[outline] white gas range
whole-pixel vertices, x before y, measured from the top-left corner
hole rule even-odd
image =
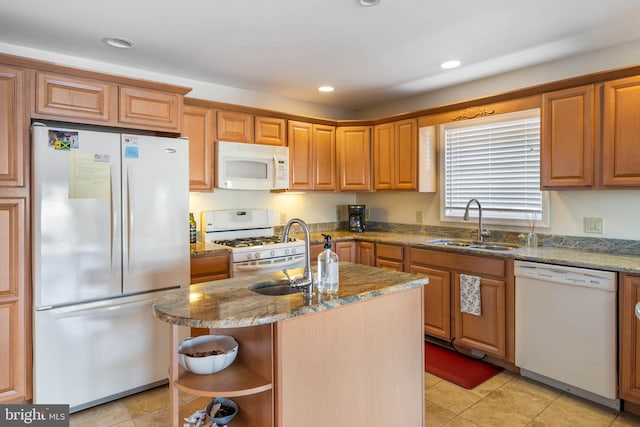
[[[305,242],[291,237],[288,242],[282,242],[282,237],[274,235],[274,218],[273,211],[265,209],[236,209],[232,210],[222,210],[202,211],[201,216],[201,225],[204,241],[227,247],[231,250],[231,277],[239,277],[294,268],[304,267],[305,249]]]

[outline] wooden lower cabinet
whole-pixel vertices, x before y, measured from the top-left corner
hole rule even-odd
[[[191,284],[209,281],[225,279],[230,277],[230,268],[229,264],[230,260],[228,253],[222,253],[220,254],[209,254],[192,256],[190,261],[191,275]]]
[[[28,288],[30,273],[28,266],[27,201],[23,198],[0,198],[0,403],[23,403],[31,398],[32,363],[31,358],[31,308]]]
[[[619,298],[620,352],[619,356],[620,376],[619,380],[620,388],[620,398],[632,403],[636,405],[640,405],[640,322],[635,314],[635,304],[640,301],[640,276],[621,274]]]
[[[505,258],[473,255],[409,247],[407,264],[409,272],[429,276],[429,284],[425,286],[425,333],[434,337],[455,343],[505,360],[511,363],[515,363],[515,354],[514,331],[515,327],[513,261]],[[481,316],[461,312],[460,308],[460,274],[480,276],[481,308]]]
[[[451,273],[447,271],[430,268],[417,265],[411,265],[409,272],[415,274],[423,275],[429,277],[429,284],[424,287],[424,324],[425,334],[447,341],[450,341],[452,337],[451,301]]]
[[[357,241],[356,246],[356,262],[363,265],[371,266],[375,266],[375,242]]]
[[[381,243],[376,243],[376,248],[375,253],[376,257],[375,266],[378,267],[396,271],[404,271],[404,246]]]
[[[356,245],[355,241],[339,241],[334,244],[334,250],[338,257],[338,261],[352,262],[356,262]]]

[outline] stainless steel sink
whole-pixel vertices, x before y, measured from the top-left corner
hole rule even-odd
[[[271,280],[257,283],[249,288],[252,291],[263,295],[274,296],[278,296],[299,293],[303,291],[303,287],[295,287],[290,285],[289,280],[285,279],[279,280]]]
[[[429,240],[428,243],[445,246],[464,247],[476,249],[497,250],[502,251],[511,250],[519,248],[519,246],[511,244],[496,242],[478,242],[465,240],[447,239],[436,239],[432,240]]]

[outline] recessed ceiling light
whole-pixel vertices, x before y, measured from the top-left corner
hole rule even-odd
[[[334,87],[330,86],[320,86],[318,89],[318,91],[323,92],[332,92],[334,91]]]
[[[380,0],[357,0],[359,5],[367,7],[376,5],[378,4]]]
[[[450,69],[455,68],[461,65],[461,62],[458,60],[448,60],[450,61],[446,61],[441,64],[441,68],[446,69]]]
[[[106,37],[102,39],[103,43],[107,44],[109,46],[117,48],[126,49],[133,47],[134,43],[130,41],[122,38],[116,37]]]

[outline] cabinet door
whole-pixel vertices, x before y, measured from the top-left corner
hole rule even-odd
[[[324,245],[322,244],[315,244],[310,246],[310,255],[311,259],[310,260],[312,265],[317,265],[318,257],[318,256],[324,249]]]
[[[602,158],[602,172],[603,187],[640,187],[640,76],[607,82],[604,85],[603,102],[602,143],[603,147]]]
[[[214,150],[215,128],[215,110],[196,106],[184,105],[182,135],[189,138],[189,191],[212,191],[214,187]]]
[[[313,178],[314,174],[313,163],[313,125],[310,123],[294,121],[288,121],[288,128],[289,156],[290,169],[289,184],[289,190],[313,190]]]
[[[237,142],[245,142],[249,143],[254,141],[253,119],[251,114],[247,113],[223,110],[217,110],[217,140]]]
[[[356,245],[354,241],[343,241],[339,242],[335,242],[334,249],[338,257],[338,261],[352,262],[356,262]]]
[[[25,121],[24,99],[25,75],[24,70],[0,65],[0,183],[0,187],[23,187],[25,182]]]
[[[358,241],[356,247],[356,262],[363,265],[371,266],[375,266],[375,243],[362,241]]]
[[[26,198],[0,198],[0,403],[21,402],[31,398],[31,354],[30,303],[27,297],[29,271],[27,271],[27,250],[25,246],[27,241],[26,227],[27,219]]]
[[[286,120],[284,119],[262,116],[255,116],[255,143],[279,146],[287,146],[287,135]]]
[[[313,189],[320,190],[334,191],[336,188],[336,137],[334,126],[321,125],[313,124],[313,168],[314,174]]]
[[[374,126],[373,149],[373,177],[375,190],[389,190],[393,189],[394,177],[394,158],[395,154],[394,135],[394,123],[386,123]]]
[[[417,170],[418,164],[417,119],[406,119],[408,120],[399,121],[394,124],[395,133],[394,156],[394,189],[401,190],[415,190],[417,187]]]
[[[505,329],[506,323],[505,315],[506,311],[505,303],[506,299],[505,294],[506,285],[504,281],[500,280],[489,279],[482,277],[480,285],[481,307],[481,316],[461,312],[460,295],[460,274],[456,272],[453,276],[454,300],[454,321],[455,331],[454,335],[457,343],[473,348],[486,353],[504,358],[506,357]]]
[[[636,404],[640,404],[640,322],[635,314],[635,304],[640,301],[640,277],[624,275],[622,278],[620,300],[620,397]]]
[[[590,187],[594,185],[594,89],[593,85],[589,85],[543,94],[541,121],[541,188],[584,187]]]
[[[119,122],[134,128],[165,131],[170,132],[180,132],[181,128],[183,101],[183,96],[179,94],[147,89],[125,86],[119,86]]]
[[[339,127],[337,131],[337,139],[339,163],[339,170],[340,180],[339,187],[341,191],[370,191],[371,187],[371,160],[370,137],[370,126],[357,126],[355,127]]]
[[[35,80],[35,99],[34,111],[36,118],[45,115],[73,118],[106,125],[117,123],[118,93],[116,85],[105,82],[58,74],[41,72],[37,72]]]
[[[451,274],[447,271],[434,269],[416,265],[411,265],[409,272],[413,274],[417,274],[426,276],[430,279],[428,285],[424,286],[424,328],[426,334],[448,341],[451,341]]]

